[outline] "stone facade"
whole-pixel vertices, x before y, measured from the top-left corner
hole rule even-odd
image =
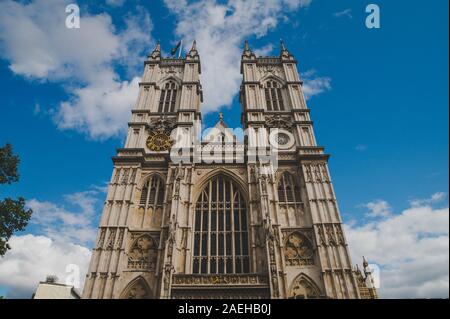
[[[200,83],[201,64],[195,43],[184,58],[162,58],[159,43],[146,61],[138,98],[132,114],[125,146],[113,157],[114,169],[83,294],[85,298],[361,298],[362,286],[352,265],[327,164],[328,156],[316,143],[312,123],[302,90],[302,84],[294,58],[282,44],[279,57],[256,57],[245,42],[241,63],[243,79],[240,92],[243,125],[247,137],[241,142],[220,118],[218,123],[199,143],[196,139],[196,125],[201,119],[202,87]],[[255,154],[262,151],[276,154],[276,165],[255,160]],[[223,162],[210,161],[219,155]],[[196,160],[196,154],[202,154],[202,160]]]

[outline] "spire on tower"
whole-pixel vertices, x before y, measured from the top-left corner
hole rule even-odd
[[[194,39],[191,47],[186,58],[189,60],[196,59],[198,59],[199,55],[198,56],[198,51],[196,45],[196,40]]]
[[[160,41],[158,40],[155,47],[151,53],[148,57],[151,59],[157,59],[161,57],[161,50]]]
[[[366,260],[365,256],[363,256],[363,264],[364,268],[367,268],[369,264],[368,263],[367,258]]]
[[[285,48],[284,42],[281,38],[280,40],[280,44],[281,52],[286,51],[288,50]]]
[[[249,41],[245,40],[244,45],[244,53],[246,51],[250,51],[249,47],[248,42]]]
[[[250,56],[254,55],[250,48],[249,47],[248,41],[246,40],[245,39],[244,44],[243,56],[248,57],[252,57]]]
[[[286,58],[288,59],[292,57],[292,56],[285,46],[284,42],[281,38],[280,40],[280,57],[282,58]]]
[[[196,46],[196,41],[194,38],[191,49],[189,50],[192,51],[197,51]]]

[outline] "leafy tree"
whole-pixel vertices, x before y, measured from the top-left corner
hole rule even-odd
[[[0,148],[0,184],[10,184],[19,180],[18,167],[20,160],[18,156],[13,154],[12,148],[11,144],[6,144],[5,146]]]
[[[0,256],[3,256],[10,247],[8,241],[14,232],[24,230],[27,225],[32,213],[31,209],[25,210],[25,198],[20,197],[15,200],[10,198],[6,198],[0,201]],[[13,154],[12,146],[7,144],[0,148],[0,184],[10,184],[19,180],[18,167],[20,160],[18,156]]]

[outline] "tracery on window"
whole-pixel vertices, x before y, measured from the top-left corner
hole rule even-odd
[[[164,183],[162,179],[157,175],[151,175],[145,183],[142,189],[139,205],[139,207],[143,208],[146,210],[150,208],[154,210],[158,208],[162,208],[164,200]]]
[[[160,99],[159,103],[158,112],[162,112],[166,113],[169,112],[173,112],[175,111],[175,107],[177,94],[177,87],[175,83],[176,82],[170,81],[166,83],[161,91]]]
[[[287,236],[285,243],[284,251],[285,261],[287,266],[310,265],[314,265],[314,251],[310,242],[308,238],[302,234],[298,232],[293,232]]]
[[[128,268],[133,269],[156,270],[157,252],[157,246],[154,239],[148,235],[143,235],[135,240],[133,244],[130,249],[128,256]]]
[[[300,191],[300,188],[294,180],[293,176],[288,172],[284,172],[281,176],[278,185],[278,197],[279,203],[287,204],[288,203],[301,204],[302,202]]]
[[[218,175],[210,180],[203,189],[196,204],[194,223],[193,273],[212,274],[239,273],[250,273],[247,213],[246,202],[237,184],[227,177],[223,175]]]
[[[282,95],[282,91],[281,86],[278,82],[274,81],[267,81],[265,87],[265,94],[267,109],[269,111],[281,111],[285,109]]]

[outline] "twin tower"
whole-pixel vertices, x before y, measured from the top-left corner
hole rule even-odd
[[[195,128],[201,120],[202,86],[200,82],[201,64],[195,42],[184,58],[163,58],[159,43],[148,57],[129,127],[125,145],[113,158],[114,167],[83,292],[83,298],[125,298],[130,299],[177,298],[375,298],[376,294],[368,267],[363,273],[353,267],[327,164],[328,156],[316,142],[309,110],[306,104],[295,58],[281,43],[280,55],[276,57],[257,57],[245,42],[241,60],[242,85],[239,92],[242,109],[242,124],[246,134],[244,139],[236,138],[221,117],[212,131],[200,140]],[[210,160],[219,157],[224,161]]]

